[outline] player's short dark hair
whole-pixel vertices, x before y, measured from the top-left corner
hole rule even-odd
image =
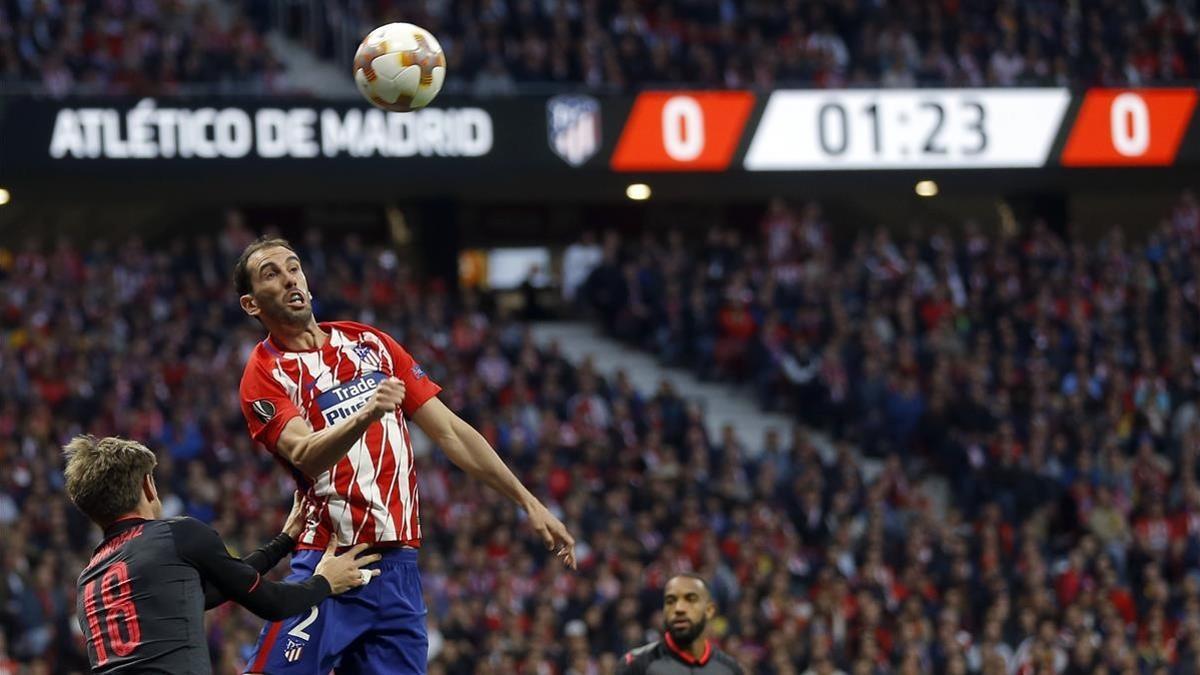
[[[64,470],[66,493],[77,508],[98,524],[104,526],[136,508],[139,502],[142,479],[153,470],[157,463],[154,453],[140,443],[116,437],[97,438],[91,435],[79,435],[64,447],[66,466]]]
[[[671,579],[680,578],[685,578],[694,580],[699,582],[709,596],[712,596],[711,588],[706,579],[701,575],[690,572],[681,572],[673,575],[668,580],[668,584]]]
[[[248,244],[239,257],[235,265],[233,274],[235,287],[239,296],[251,293],[252,289],[251,273],[248,267],[248,258],[256,252],[270,247],[282,247],[296,254],[296,249],[285,239],[278,237],[263,236]]]

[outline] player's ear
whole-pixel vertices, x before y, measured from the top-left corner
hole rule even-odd
[[[717,613],[717,609],[715,604],[713,601],[709,600],[706,605],[704,613],[706,620],[711,620],[715,617]]]
[[[152,473],[147,473],[143,479],[142,485],[143,493],[149,503],[153,504],[158,500],[157,489]]]
[[[245,313],[252,317],[256,317],[261,311],[252,294],[245,294],[239,297],[240,305]]]

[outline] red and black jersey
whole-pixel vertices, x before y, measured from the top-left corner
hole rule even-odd
[[[139,673],[183,675],[212,673],[205,635],[203,612],[231,598],[264,619],[276,620],[295,615],[322,601],[330,593],[329,583],[318,575],[298,584],[271,582],[260,577],[291,551],[294,543],[285,533],[240,561],[230,555],[216,531],[194,518],[155,520],[128,518],[111,525],[77,582],[77,617],[84,636],[93,673]]]
[[[706,639],[704,653],[699,658],[677,647],[668,633],[662,641],[654,642],[631,651],[623,656],[617,668],[617,675],[746,675],[740,665],[729,655],[714,647]]]

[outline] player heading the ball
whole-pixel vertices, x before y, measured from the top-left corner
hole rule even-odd
[[[318,504],[314,526],[301,535],[289,580],[308,578],[332,532],[350,544],[367,544],[383,554],[380,577],[371,587],[326,600],[309,614],[264,627],[250,664],[250,673],[328,673],[336,663],[339,675],[362,673],[425,673],[427,652],[426,613],[416,561],[422,536],[416,466],[406,421],[413,420],[465,473],[499,491],[525,510],[534,533],[568,566],[575,568],[574,540],[560,521],[521,484],[482,435],[443,404],[437,396],[441,389],[396,339],[375,327],[348,321],[316,322],[311,304],[312,294],[297,251],[284,239],[258,239],[243,251],[234,273],[241,308],[269,332],[255,348],[245,368],[240,389],[242,408],[251,435],[292,471],[299,488]]]

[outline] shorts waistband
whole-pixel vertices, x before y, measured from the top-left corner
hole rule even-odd
[[[392,546],[371,546],[363,551],[362,555],[377,554],[381,556],[380,563],[413,564],[418,563],[418,549],[410,547]],[[304,549],[293,552],[293,560],[301,560],[310,561],[312,565],[323,556],[324,551],[316,549]],[[339,555],[343,554],[350,549],[338,550]]]
[[[416,563],[418,560],[418,549],[410,547],[382,546],[374,546],[366,548],[363,555],[375,554],[379,554],[382,561],[393,562],[407,562]]]

